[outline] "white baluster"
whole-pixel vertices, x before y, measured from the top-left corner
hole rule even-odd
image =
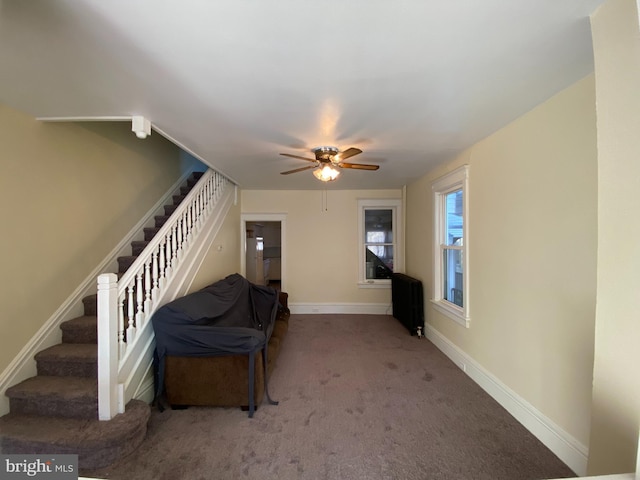
[[[127,344],[131,345],[133,331],[135,327],[134,323],[135,303],[134,290],[134,286],[135,278],[127,287],[128,296],[127,297],[127,313],[126,340]]]
[[[141,269],[136,276],[136,285],[135,289],[136,297],[136,307],[134,329],[133,327],[132,337],[128,337],[128,340],[131,344],[135,339],[136,330],[142,326],[143,306],[144,297],[143,284],[143,270]]]
[[[193,219],[192,217],[194,233],[195,232],[197,232],[198,228],[198,218],[199,214],[198,209],[198,195],[196,194],[192,200],[192,213]]]
[[[180,232],[181,244],[180,248],[182,254],[188,247],[187,233],[186,218],[186,210],[182,215],[180,219]]]
[[[209,201],[209,214],[212,212],[215,207],[217,203],[217,192],[214,184],[212,184]]]
[[[215,197],[216,199],[219,188],[219,182],[218,177],[214,176],[212,176],[210,180],[212,184],[212,195],[214,199]]]
[[[152,293],[153,285],[154,284],[151,272],[153,263],[153,257],[156,255],[152,255],[151,262],[145,263],[144,280],[145,299],[144,304],[144,311],[145,315],[144,319],[145,321],[151,308],[151,298]]]
[[[185,241],[189,244],[190,244],[192,239],[191,230],[191,221],[190,206],[188,205],[187,204],[184,216],[184,227]]]
[[[187,234],[189,238],[190,241],[192,237],[193,221],[192,212],[193,214],[193,207],[190,203],[187,207],[187,224],[188,232]]]
[[[159,269],[160,273],[159,274],[158,287],[159,289],[163,288],[165,280],[166,274],[165,243],[164,241],[159,244]]]
[[[202,227],[202,223],[203,219],[202,220],[203,204],[203,199],[202,192],[200,191],[197,196],[198,202],[198,231]]]
[[[177,266],[178,242],[178,237],[177,239],[178,232],[178,228],[177,223],[173,225],[172,232],[172,240],[171,263],[172,267],[174,270]]]
[[[177,248],[178,252],[178,255],[181,259],[183,251],[185,247],[184,245],[183,226],[183,216],[181,216],[177,221],[177,234],[178,244]]]
[[[152,254],[152,287],[151,296],[152,300],[155,299],[157,290],[159,287],[159,278],[158,257],[158,253],[154,250]]]
[[[165,237],[164,247],[166,251],[165,254],[165,267],[164,278],[166,282],[170,278],[171,274],[171,235],[169,232]]]
[[[189,222],[190,222],[189,217],[189,210],[188,207],[185,211],[184,218],[184,228],[185,244],[190,245],[192,240],[191,229]]]
[[[125,306],[124,308],[125,301],[125,295],[123,292],[118,298],[118,329],[119,359],[123,359],[126,352],[125,331],[126,333]]]

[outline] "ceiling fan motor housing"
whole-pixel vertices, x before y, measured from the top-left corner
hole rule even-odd
[[[340,161],[335,158],[339,151],[336,147],[326,146],[322,146],[316,148],[312,150],[315,155],[316,159],[320,162],[325,163],[329,162],[337,164]]]

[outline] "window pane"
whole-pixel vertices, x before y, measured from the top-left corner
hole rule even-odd
[[[366,233],[367,237],[366,239],[366,243],[385,243],[386,235],[384,231],[370,231]]]
[[[463,235],[463,196],[462,189],[460,189],[445,195],[445,232],[444,245],[462,245]]]
[[[443,287],[442,298],[463,308],[463,278],[462,255],[461,250],[443,249]]]
[[[370,246],[366,247],[366,258],[365,279],[390,279],[393,272],[393,247],[389,245],[383,246]]]
[[[392,209],[366,209],[364,213],[365,219],[365,235],[364,242],[369,243],[393,243]]]

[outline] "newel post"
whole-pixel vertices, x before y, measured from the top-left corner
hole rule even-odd
[[[97,332],[98,340],[98,414],[99,420],[111,420],[118,412],[118,392],[117,385],[118,363],[117,288],[117,275],[112,273],[98,275],[97,296],[97,308],[98,328]]]

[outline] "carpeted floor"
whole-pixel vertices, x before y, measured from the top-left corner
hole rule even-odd
[[[262,405],[251,420],[239,409],[194,408],[152,413],[146,440],[136,453],[107,469],[85,473],[98,478],[142,480],[215,479],[376,479],[521,480],[576,476],[567,467],[426,339],[413,338],[396,319],[386,316],[358,315],[291,315],[289,332],[284,342],[270,385],[271,396],[280,402],[279,406]]]

